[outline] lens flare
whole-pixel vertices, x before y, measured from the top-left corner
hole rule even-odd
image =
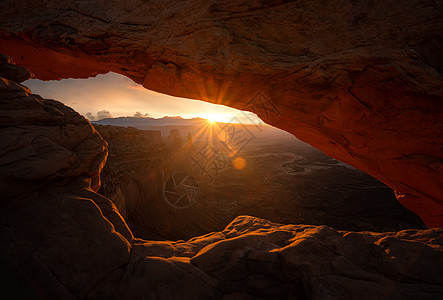
[[[232,162],[235,169],[240,170],[244,169],[246,166],[246,161],[245,159],[241,157],[238,157],[234,159],[233,162]]]

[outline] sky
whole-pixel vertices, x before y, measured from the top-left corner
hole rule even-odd
[[[222,105],[218,105],[201,101],[175,97],[148,90],[125,76],[111,72],[109,73],[86,79],[65,79],[58,81],[44,81],[32,79],[22,83],[31,89],[32,93],[38,94],[44,98],[55,99],[73,108],[78,112],[92,121],[109,117],[132,116],[160,118],[164,116],[180,116],[184,118],[200,117],[220,122],[236,122],[256,124],[262,122],[254,113],[245,112]]]

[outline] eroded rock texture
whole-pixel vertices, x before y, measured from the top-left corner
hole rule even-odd
[[[245,216],[239,216],[222,231],[194,238],[186,242],[165,242],[135,241],[129,267],[134,273],[122,274],[121,287],[117,287],[118,293],[124,299],[133,299],[148,294],[167,299],[185,298],[208,299],[225,297],[229,299],[398,299],[406,298],[417,299],[431,299],[440,296],[443,277],[439,275],[441,263],[443,263],[442,228],[423,231],[411,230],[381,234],[375,233],[339,232],[325,226],[281,225],[257,218]],[[134,277],[144,274],[143,280]]]
[[[328,154],[368,173],[395,189],[399,202],[420,215],[429,227],[443,226],[442,172],[442,94],[442,2],[437,0],[377,1],[370,2],[349,0],[329,1],[245,1],[197,1],[131,0],[106,2],[100,1],[23,1],[5,0],[0,5],[0,50],[14,58],[19,64],[28,67],[39,79],[57,79],[71,77],[86,77],[111,71],[123,74],[150,89],[177,96],[199,99],[254,111],[268,123],[284,129]]]

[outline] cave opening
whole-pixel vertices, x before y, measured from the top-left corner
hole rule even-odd
[[[426,228],[420,218],[399,204],[391,189],[376,179],[353,167],[327,156],[322,152],[299,140],[289,133],[266,124],[253,113],[201,101],[169,96],[150,91],[121,75],[110,73],[87,79],[67,79],[59,81],[30,80],[24,83],[34,92],[46,98],[58,99],[75,109],[91,121],[92,125],[108,143],[108,159],[101,173],[101,186],[98,192],[113,201],[135,236],[150,240],[185,240],[214,231],[220,231],[238,215],[250,215],[285,224],[301,224],[326,225],[341,230],[393,231],[408,228]],[[272,112],[273,107],[262,103],[260,107]]]

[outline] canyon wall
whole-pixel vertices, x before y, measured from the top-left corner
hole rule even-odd
[[[94,124],[94,127],[107,142],[109,154],[106,164],[101,173],[101,179],[102,183],[99,193],[112,201],[116,206],[136,236],[152,239],[165,239],[159,232],[159,224],[170,218],[167,212],[159,213],[157,206],[162,204],[167,205],[163,198],[163,187],[165,180],[165,171],[169,154],[168,148],[163,142],[160,131],[152,131],[140,130],[130,127],[109,126]],[[174,225],[176,221],[169,220],[170,224]]]
[[[443,82],[442,77],[442,2],[437,0],[377,1],[368,2],[352,0],[326,1],[197,1],[132,0],[105,2],[96,0],[87,2],[57,1],[20,1],[7,0],[0,3],[0,51],[12,56],[18,64],[27,67],[40,79],[83,78],[110,71],[125,75],[149,89],[172,95],[213,102],[256,112],[265,122],[288,131],[331,156],[365,171],[393,188],[402,204],[419,215],[429,227],[443,226],[442,183]]]

